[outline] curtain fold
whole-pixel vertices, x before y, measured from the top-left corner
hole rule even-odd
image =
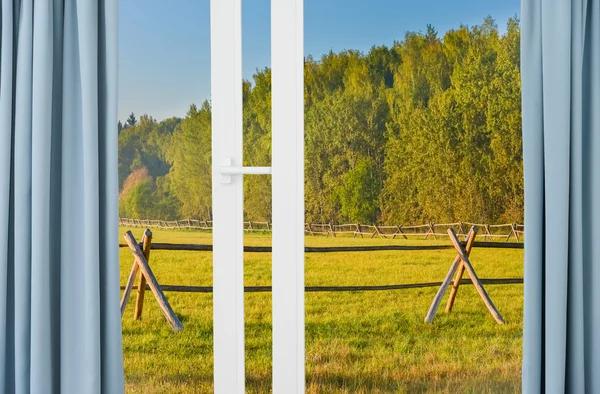
[[[523,393],[600,393],[600,233],[600,2],[596,0],[523,0],[521,14],[521,57],[525,198],[525,291],[523,363]]]
[[[117,0],[1,0],[0,17],[0,393],[118,393],[124,391],[119,298],[117,146]]]

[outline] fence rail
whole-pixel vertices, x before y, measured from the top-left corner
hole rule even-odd
[[[427,282],[423,283],[395,284],[388,285],[344,286],[305,286],[305,292],[351,292],[374,291],[397,290],[434,287],[439,287],[443,282]],[[213,286],[165,285],[161,285],[161,290],[169,292],[209,293],[213,292]],[[488,285],[498,285],[523,284],[523,278],[481,278],[480,283]],[[272,286],[245,286],[244,291],[249,293],[262,292],[272,292]],[[460,285],[473,285],[471,279],[460,279]],[[151,289],[147,284],[145,288],[147,291]],[[121,286],[121,290],[125,289],[125,286]],[[453,280],[449,285],[453,285]]]
[[[447,230],[452,227],[460,237],[465,237],[470,226],[476,226],[480,228],[480,233],[483,240],[492,242],[499,241],[508,242],[512,240],[519,242],[524,238],[524,225],[516,223],[498,224],[489,224],[465,222],[461,222],[437,224],[433,222],[420,225],[394,225],[350,223],[344,224],[322,223],[305,223],[305,235],[331,237],[344,236],[377,238],[401,238],[405,239],[412,238],[435,239],[448,236]],[[119,218],[119,226],[152,228],[181,230],[182,229],[191,229],[205,231],[212,231],[213,222],[209,220],[190,219],[170,221],[145,219]],[[259,233],[263,234],[272,232],[272,223],[265,221],[245,221],[243,230],[250,233]]]

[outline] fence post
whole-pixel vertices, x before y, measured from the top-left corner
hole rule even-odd
[[[125,286],[123,294],[121,299],[120,306],[121,317],[123,317],[124,311],[129,300],[139,268],[138,263],[134,260],[133,265],[129,276]],[[143,244],[146,234],[144,234],[141,243]]]
[[[402,224],[398,226],[398,230],[401,235],[402,235],[404,239],[408,239],[406,235],[403,230],[403,226]]]
[[[458,286],[464,267],[460,255],[457,255],[450,268],[435,297],[425,318],[425,323],[432,323],[440,303],[457,269],[459,270],[454,281],[449,303],[454,300]],[[468,240],[464,250],[467,257],[469,255],[477,232],[477,228],[472,228],[467,236]]]
[[[511,230],[508,235],[505,241],[506,242],[508,242],[509,241],[511,236],[514,234],[515,237],[518,242],[519,240],[519,239],[518,235],[516,231],[516,222],[515,224],[514,222],[510,224],[511,228]]]
[[[165,317],[174,331],[182,331],[183,326],[171,307],[150,267],[141,249],[135,240],[130,230],[124,236],[126,241],[134,256],[137,265],[144,276],[148,279],[148,283]]]
[[[314,231],[313,233],[311,223],[306,223],[308,229],[308,233],[309,232],[311,236],[314,236]]]
[[[430,233],[433,235],[434,239],[438,240],[435,234],[434,227],[435,226],[434,222],[429,222],[429,228],[426,234],[424,239],[427,239]]]
[[[371,237],[372,238],[376,235],[377,235],[381,238],[386,238],[381,232],[378,227],[377,224],[374,224],[374,229],[375,229]]]
[[[489,236],[490,241],[494,241],[493,237],[491,235],[490,229],[488,224],[485,224],[484,227],[486,231],[486,235],[484,236],[484,240]]]
[[[462,266],[464,266],[475,288],[484,302],[484,303],[498,324],[503,324],[504,320],[496,308],[483,286],[474,270],[465,250],[451,228],[448,232],[450,239],[458,253],[462,262]]]
[[[145,293],[146,279],[144,275],[140,271],[140,276],[137,293],[136,304],[134,314],[134,319],[138,320],[142,317],[144,299]],[[151,246],[152,242],[152,233],[150,229],[146,229],[142,242],[142,252],[147,261],[149,262]]]

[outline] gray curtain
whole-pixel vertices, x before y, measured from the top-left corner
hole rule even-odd
[[[119,280],[117,210],[117,93],[117,0],[0,0],[0,372],[0,393],[118,393],[124,391],[119,304]]]
[[[525,297],[523,375],[523,393],[600,393],[600,5],[598,0],[522,0],[521,55],[524,163],[525,177]]]

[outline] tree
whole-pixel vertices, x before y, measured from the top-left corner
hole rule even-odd
[[[127,119],[126,122],[127,127],[132,127],[136,125],[137,123],[136,117],[135,116],[133,112],[132,112]]]
[[[212,211],[211,207],[212,201],[211,192],[212,188],[211,157],[211,110],[209,102],[205,101],[199,109],[192,104],[186,116],[175,130],[169,143],[169,147],[167,151],[167,157],[171,166],[167,177],[170,184],[170,193],[179,200],[179,213],[181,217],[207,219],[212,217]]]
[[[148,218],[152,218],[154,201],[153,196],[154,186],[152,177],[148,173],[147,168],[141,168],[129,174],[122,190],[119,195],[119,215],[123,217],[139,218],[143,219]]]
[[[308,55],[305,60],[305,196],[306,220],[316,222],[383,222],[393,224],[434,221],[523,221],[523,182],[519,58],[520,28],[518,18],[509,19],[505,35],[500,35],[495,21],[489,16],[478,26],[461,26],[440,36],[433,26],[427,25],[425,32],[409,32],[392,46],[373,46],[367,54],[355,50],[331,51],[317,60]],[[173,118],[158,122],[148,115],[141,116],[138,123],[133,112],[119,130],[119,184],[122,188],[123,214],[162,218],[209,218],[211,213],[211,108],[207,101],[199,107],[192,105],[184,119]],[[268,166],[271,162],[271,69],[265,68],[256,72],[252,81],[243,82],[243,100],[244,166]],[[244,177],[245,217],[250,220],[271,220],[271,177]],[[140,180],[131,187],[133,173]]]
[[[305,150],[306,174],[305,187],[306,213],[308,221],[338,222],[343,219],[350,220],[341,212],[342,204],[340,190],[346,173],[356,168],[361,159],[367,158],[372,165],[372,185],[379,185],[383,182],[383,157],[388,106],[383,96],[378,93],[360,95],[341,91],[326,95],[323,100],[316,102],[306,110],[305,123],[306,135]],[[377,186],[376,193],[381,188]],[[378,200],[377,194],[373,199]]]
[[[376,223],[379,209],[378,205],[381,186],[379,179],[378,169],[376,164],[370,157],[361,157],[357,162],[355,167],[345,173],[342,178],[344,180],[337,190],[340,200],[341,206],[341,221],[350,222]]]
[[[145,167],[148,169],[150,176],[155,177],[163,176],[169,172],[170,166],[166,158],[166,151],[170,144],[170,139],[175,129],[182,119],[174,118],[167,119],[159,123],[154,120],[151,116],[144,115],[140,118],[140,122],[135,126],[124,128],[119,135],[119,185],[122,186],[124,181],[130,173],[140,168]]]
[[[256,72],[253,78],[254,84],[244,82],[244,144],[243,148],[244,166],[271,166],[271,70],[267,68]],[[271,220],[271,176],[250,176],[244,178],[244,210],[246,218],[250,220]]]

